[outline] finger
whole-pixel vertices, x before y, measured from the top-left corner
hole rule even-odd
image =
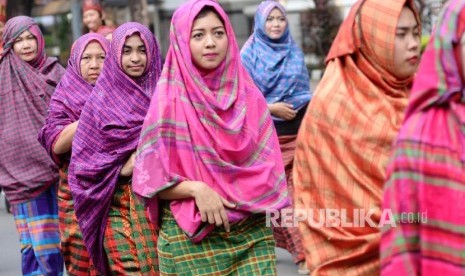
[[[213,213],[212,212],[208,212],[207,215],[209,224],[214,224],[215,222],[215,218]]]
[[[230,226],[226,211],[223,209],[221,212],[221,218],[223,222],[225,230],[227,231],[225,232],[230,232]]]
[[[222,217],[221,214],[222,211],[218,211],[220,212],[215,212],[214,215],[215,221],[215,225],[218,227],[222,225],[223,223]]]
[[[226,206],[226,207],[231,209],[235,209],[237,206],[236,204],[232,203],[225,199],[221,197],[221,200],[224,206]]]
[[[206,222],[207,220],[207,218],[206,213],[201,211],[200,214],[201,214],[201,218],[202,222]]]

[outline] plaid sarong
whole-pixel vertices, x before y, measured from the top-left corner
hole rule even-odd
[[[16,225],[20,238],[22,261],[22,271],[23,275],[43,275],[54,276],[63,274],[63,260],[59,248],[58,211],[56,191],[56,185],[52,185],[49,189],[34,199],[23,203],[12,205],[13,212]]]
[[[105,230],[104,247],[108,258],[109,268],[113,275],[158,275],[158,262],[156,249],[157,239],[154,227],[148,220],[148,216],[144,207],[131,190],[131,186],[126,183],[117,185],[112,201]]]
[[[300,233],[298,227],[273,227],[273,234],[276,244],[276,246],[287,250],[292,255],[294,263],[298,263],[305,260],[304,249],[302,243],[302,238]],[[294,208],[294,202],[293,198],[294,194],[293,181],[293,177],[292,173],[296,139],[296,135],[290,136],[278,136],[283,159],[283,163],[285,167],[286,178],[288,186],[288,192],[291,204],[290,208]],[[281,222],[280,218],[278,218],[277,223]]]
[[[163,208],[161,227],[158,242],[158,250],[160,266],[160,275],[210,275],[276,275],[275,243],[273,239],[271,229],[265,226],[265,215],[259,214],[246,218],[231,226],[231,230],[228,234],[222,227],[217,227],[198,243],[191,242],[175,221],[170,210]]]
[[[68,183],[68,163],[65,163],[59,172],[60,174],[60,182],[58,192],[58,211],[61,246],[61,251],[63,255],[68,275],[72,276],[83,275],[81,276],[92,275],[99,275],[97,270],[93,266],[87,250],[82,239],[82,233],[77,221],[74,210],[74,203]]]

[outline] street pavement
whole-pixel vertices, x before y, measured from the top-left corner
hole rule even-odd
[[[15,226],[13,216],[7,213],[4,203],[4,197],[2,194],[0,197],[0,276],[21,276],[21,263],[19,239]],[[277,248],[276,250],[277,258],[277,270],[279,276],[288,276],[297,275],[297,268],[293,263],[291,255],[285,250]]]

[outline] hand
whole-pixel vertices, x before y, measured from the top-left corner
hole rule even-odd
[[[135,158],[136,154],[137,153],[133,152],[121,170],[120,173],[121,176],[130,176],[132,175],[135,163]]]
[[[228,219],[225,208],[235,209],[236,205],[231,203],[222,197],[205,183],[198,181],[185,181],[188,182],[195,187],[193,194],[196,204],[200,212],[202,221],[214,224],[218,227],[224,225],[226,232],[230,232],[230,227]]]
[[[297,113],[298,112],[294,110],[292,105],[287,103],[281,102],[276,102],[278,103],[268,104],[268,105],[270,112],[273,116],[286,120],[290,120],[294,119]]]

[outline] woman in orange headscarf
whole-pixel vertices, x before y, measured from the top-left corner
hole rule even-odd
[[[382,217],[381,204],[385,171],[393,142],[402,123],[413,76],[417,68],[420,51],[420,25],[413,1],[409,0],[380,1],[376,0],[358,0],[341,27],[327,59],[326,72],[315,92],[302,123],[298,136],[294,171],[296,208],[309,218],[299,225],[303,236],[307,263],[311,272],[316,275],[374,275],[379,273],[379,252],[380,231],[378,227]],[[328,220],[330,212],[334,220]]]

